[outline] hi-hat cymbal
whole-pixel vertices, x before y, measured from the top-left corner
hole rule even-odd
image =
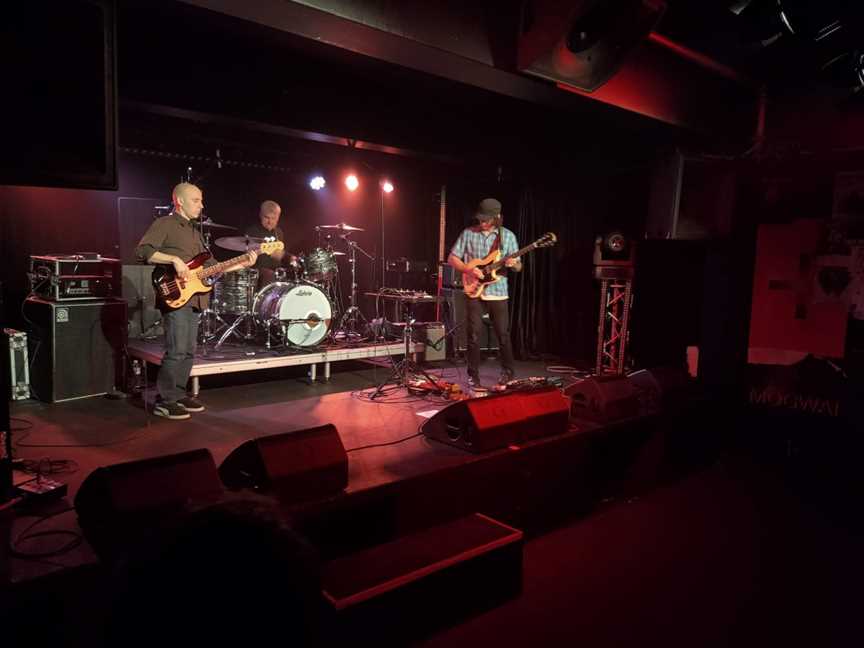
[[[236,236],[231,237],[222,237],[215,240],[215,244],[224,249],[245,252],[251,248],[256,247],[259,243],[264,243],[266,239],[258,237]]]
[[[209,227],[219,229],[233,230],[237,230],[238,228],[233,226],[216,223],[209,219],[207,220],[199,220],[198,224],[203,227]]]
[[[345,223],[340,223],[333,225],[321,225],[317,228],[324,229],[330,229],[344,231],[366,231],[362,228],[356,227],[349,225]]]

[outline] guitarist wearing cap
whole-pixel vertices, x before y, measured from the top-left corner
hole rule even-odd
[[[512,231],[502,226],[501,203],[492,197],[480,201],[475,217],[477,224],[462,231],[451,251],[448,262],[456,271],[462,273],[466,296],[466,321],[468,364],[468,382],[471,389],[482,390],[479,375],[479,368],[481,360],[480,345],[480,334],[483,326],[482,317],[484,310],[489,315],[499,343],[499,355],[502,369],[498,385],[503,386],[514,377],[515,364],[510,337],[508,287],[506,272],[498,276],[497,280],[485,283],[489,278],[476,263],[498,253],[505,257],[518,251],[517,239]],[[522,270],[522,262],[517,258],[507,258],[502,265],[507,269],[518,272]]]
[[[206,407],[185,391],[191,370],[197,343],[198,314],[208,305],[209,293],[202,292],[192,295],[179,307],[164,310],[162,319],[165,331],[165,351],[157,378],[159,397],[153,408],[154,415],[177,420],[190,418],[189,412],[202,412]],[[194,279],[193,268],[186,264],[197,257],[208,256],[200,231],[192,226],[203,210],[203,194],[198,186],[183,182],[174,187],[172,196],[174,209],[172,213],[154,221],[137,246],[136,253],[139,259],[161,267],[166,266],[172,277],[176,277],[179,283]],[[254,264],[257,257],[256,252],[250,252],[224,271],[231,271]],[[208,261],[205,266],[216,262]]]

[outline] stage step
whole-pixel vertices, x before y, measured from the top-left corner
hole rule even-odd
[[[333,560],[324,566],[322,585],[330,631],[339,639],[375,640],[378,645],[409,637],[414,638],[438,628],[455,623],[520,594],[522,581],[523,532],[484,515],[474,514]]]

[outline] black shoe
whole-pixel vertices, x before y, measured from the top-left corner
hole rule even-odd
[[[183,407],[187,412],[192,412],[196,413],[205,411],[205,406],[199,401],[195,398],[191,396],[188,396],[184,398],[177,401],[177,403]]]
[[[153,405],[153,413],[158,416],[174,420],[190,419],[190,413],[181,405],[177,402],[169,402],[159,401]]]
[[[498,382],[498,386],[505,386],[512,381],[514,376],[513,371],[508,369],[504,369],[501,373]]]
[[[468,378],[468,387],[473,391],[487,391],[486,387],[482,386],[480,382],[479,376],[469,375]]]

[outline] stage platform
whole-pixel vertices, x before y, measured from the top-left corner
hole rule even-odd
[[[204,389],[202,398],[208,409],[186,421],[171,421],[148,414],[140,399],[111,400],[102,397],[52,404],[30,401],[13,404],[15,458],[37,460],[54,469],[52,477],[68,483],[68,496],[55,502],[41,504],[27,513],[2,516],[4,541],[13,541],[40,516],[49,516],[37,530],[67,532],[65,537],[43,536],[16,546],[26,553],[51,552],[80,531],[72,504],[82,480],[98,467],[201,448],[209,448],[218,466],[230,452],[249,439],[333,423],[348,453],[349,483],[345,492],[336,497],[295,507],[294,520],[327,556],[337,556],[466,514],[480,512],[532,533],[591,508],[610,483],[632,473],[628,467],[645,462],[647,448],[651,457],[643,471],[651,481],[661,456],[653,456],[654,440],[663,434],[665,422],[655,417],[604,427],[584,421],[573,422],[566,433],[478,455],[428,439],[418,433],[422,422],[449,403],[436,398],[424,399],[408,395],[404,389],[389,391],[385,397],[371,401],[368,395],[390,374],[387,367],[352,369],[345,363],[329,383],[304,384],[294,378]],[[54,572],[98,563],[86,540],[59,555],[37,559],[5,558],[1,573],[9,582],[27,581]],[[465,366],[449,365],[429,369],[451,382],[466,382]],[[520,362],[518,376],[543,375],[543,367]],[[481,378],[492,380],[499,368],[488,361]]]
[[[209,346],[199,346],[190,375],[192,393],[198,396],[200,389],[200,376],[241,372],[297,366],[309,366],[308,376],[310,383],[318,379],[318,364],[323,365],[324,381],[329,381],[331,374],[331,364],[348,360],[358,360],[405,355],[405,342],[380,341],[380,342],[333,343],[310,350],[305,349],[267,348],[263,346],[248,344],[244,345],[228,344],[216,349]],[[145,373],[148,365],[161,365],[165,345],[161,339],[152,340],[130,339],[127,346],[129,356],[143,361]],[[425,344],[413,343],[411,348],[414,355],[425,352]]]

